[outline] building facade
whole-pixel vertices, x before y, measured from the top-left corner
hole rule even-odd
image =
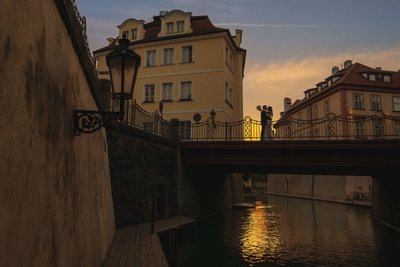
[[[343,68],[333,67],[331,75],[321,82],[317,83],[315,87],[305,91],[304,99],[296,100],[292,105],[290,97],[284,99],[284,112],[281,113],[281,117],[275,126],[278,133],[284,135],[285,128],[283,122],[292,119],[304,121],[309,121],[321,119],[329,114],[334,114],[343,118],[353,119],[355,122],[353,138],[366,138],[367,130],[365,119],[378,113],[382,113],[388,116],[400,116],[400,71],[387,71],[380,68],[372,68],[359,63],[353,63],[347,59]],[[268,175],[268,192],[287,195],[302,196],[313,198],[342,201],[367,201],[371,200],[372,178],[367,176],[334,176],[310,175]],[[297,137],[318,136],[325,136],[321,133],[325,129],[314,127],[301,132]],[[350,131],[348,128],[343,130]]]
[[[124,36],[130,40],[130,48],[141,56],[141,64],[138,74],[134,94],[135,101],[145,110],[151,112],[159,110],[165,120],[176,119],[185,123],[191,123],[205,121],[209,118],[212,110],[216,113],[215,120],[226,122],[241,120],[243,116],[243,89],[242,85],[246,55],[246,50],[240,47],[242,39],[242,30],[236,30],[236,35],[232,36],[229,30],[215,27],[207,16],[193,16],[191,12],[184,12],[180,10],[161,11],[159,15],[153,17],[153,21],[147,23],[142,20],[128,19],[118,26],[119,32],[117,38],[108,38],[109,45],[94,52],[97,64],[99,78],[109,79],[108,69],[106,63],[106,55],[116,44],[118,39]]]

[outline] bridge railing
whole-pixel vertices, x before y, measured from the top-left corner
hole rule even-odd
[[[272,122],[272,136],[265,139],[274,140],[333,140],[378,139],[400,139],[400,117],[389,116],[377,111],[376,115],[353,117],[352,118],[337,116],[331,112],[324,117],[314,120],[284,119]],[[261,125],[260,121],[254,120],[249,117],[245,117],[245,119],[237,122],[228,123],[208,120],[204,122],[191,124],[191,136],[180,141],[209,141],[213,140],[224,141],[252,141],[261,139]]]
[[[378,112],[371,116],[355,116],[351,118],[338,116],[332,113],[327,114],[325,117],[314,120],[284,119],[272,122],[272,135],[271,140],[334,140],[369,139],[400,139],[400,117],[390,116],[386,115],[381,112]],[[135,101],[127,103],[125,109],[126,115],[123,123],[132,127],[138,128],[151,134],[161,136],[170,139],[185,141],[255,141],[261,139],[261,125],[260,121],[247,117],[240,121],[234,122],[227,122],[213,121],[209,119],[207,121],[192,123],[184,121],[173,120],[169,121],[165,120],[158,111],[149,112],[140,107]],[[113,102],[113,110],[119,107],[119,103]]]

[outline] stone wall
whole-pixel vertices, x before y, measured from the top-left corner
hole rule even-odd
[[[107,129],[108,138],[112,191],[114,203],[115,219],[117,228],[121,228],[141,223],[151,221],[153,193],[155,194],[157,204],[155,218],[162,218],[174,215],[178,213],[177,199],[176,180],[178,170],[177,165],[177,144],[160,139],[133,128],[125,127],[118,129]]]
[[[0,69],[0,122],[2,128],[0,138],[0,266],[101,266],[111,244],[115,228],[113,214],[106,136],[104,130],[88,135],[74,136],[72,117],[74,108],[98,110],[92,91],[93,81],[89,80],[81,59],[72,40],[77,43],[77,38],[71,38],[65,23],[66,14],[61,13],[58,4],[63,5],[63,1],[45,0],[41,1],[19,0],[2,0],[0,11],[0,56],[2,65]]]

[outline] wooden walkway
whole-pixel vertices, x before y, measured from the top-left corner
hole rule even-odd
[[[156,221],[154,225],[154,234],[150,234],[152,224],[148,223],[116,230],[112,244],[105,261],[102,267],[159,267],[168,266],[167,260],[157,233],[173,228],[176,228],[186,224],[193,223],[195,220],[191,218],[179,216]]]

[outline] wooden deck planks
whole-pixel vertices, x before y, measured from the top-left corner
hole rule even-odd
[[[179,216],[156,221],[154,225],[155,234],[150,234],[150,223],[143,224],[122,229],[116,230],[113,241],[103,267],[168,267],[168,263],[166,258],[160,241],[157,233],[173,228],[194,222],[195,220],[187,217]]]

